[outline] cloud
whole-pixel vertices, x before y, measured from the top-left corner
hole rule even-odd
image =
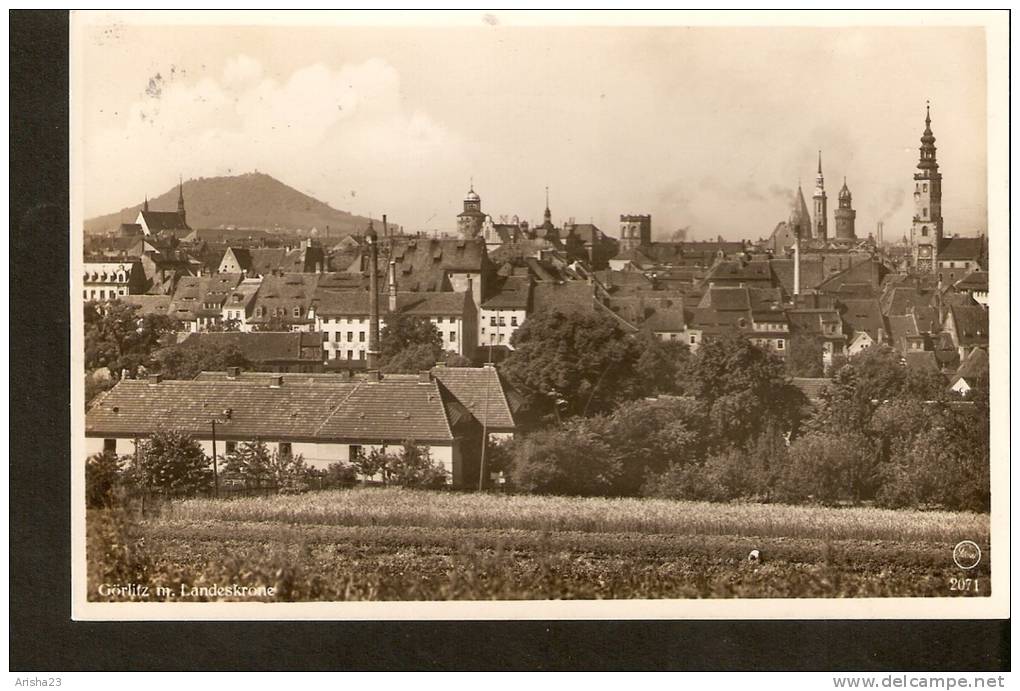
[[[321,63],[304,66],[285,76],[273,76],[258,59],[239,54],[226,61],[220,74],[195,80],[154,75],[123,121],[86,139],[84,155],[86,171],[86,216],[104,213],[166,190],[179,172],[187,178],[241,173],[258,169],[340,208],[360,213],[388,211],[393,218],[412,212],[431,191],[427,178],[430,173],[456,174],[463,146],[458,137],[426,113],[408,106],[402,99],[400,75],[390,64],[378,58],[334,68]],[[402,193],[386,198],[393,189]]]

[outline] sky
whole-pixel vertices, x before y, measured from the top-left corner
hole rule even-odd
[[[80,109],[84,217],[110,213],[167,191],[181,174],[186,179],[260,171],[340,209],[378,218],[384,213],[408,230],[454,230],[464,195],[472,182],[486,213],[541,222],[547,185],[554,222],[592,222],[616,236],[620,214],[650,213],[656,239],[686,227],[691,239],[766,237],[787,215],[799,181],[810,204],[819,148],[822,152],[831,235],[837,195],[845,175],[857,213],[857,235],[865,236],[884,220],[886,240],[902,237],[911,222],[913,181],[928,99],[943,180],[943,212],[947,233],[973,234],[986,228],[987,149],[985,40],[982,28],[507,27],[499,24],[457,27],[173,26],[112,23],[85,26],[75,54],[82,76],[71,93]]]

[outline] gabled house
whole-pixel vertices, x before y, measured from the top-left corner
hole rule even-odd
[[[943,326],[943,330],[949,333],[962,359],[974,348],[987,348],[989,344],[989,332],[988,311],[979,305],[951,305],[947,310]]]

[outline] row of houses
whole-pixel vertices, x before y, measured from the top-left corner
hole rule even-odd
[[[160,429],[177,429],[197,440],[207,455],[222,458],[236,449],[238,444],[259,440],[281,455],[301,455],[309,466],[322,470],[334,463],[347,463],[372,450],[393,450],[409,440],[429,449],[432,459],[444,467],[453,486],[476,486],[481,442],[514,436],[522,400],[505,386],[494,367],[458,368],[439,366],[418,375],[384,375],[374,371],[363,375],[250,373],[232,369],[225,372],[203,372],[194,380],[163,380],[157,375],[144,379],[124,379],[95,401],[85,416],[86,453],[138,454],[139,443]]]

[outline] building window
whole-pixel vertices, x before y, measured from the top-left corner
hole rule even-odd
[[[354,358],[354,351],[349,349],[348,351],[347,349],[347,359],[349,360],[353,360]]]
[[[776,342],[776,346],[778,350],[783,350],[785,346],[785,342],[784,339],[778,339]]]
[[[298,319],[301,315],[301,311],[299,307],[295,307],[293,310],[293,316]]]
[[[358,359],[365,359],[365,350],[364,352],[363,350],[358,352]]]
[[[497,326],[497,323],[496,316],[491,316],[490,319],[490,326]]]
[[[511,326],[518,326],[518,319],[516,315],[512,316],[511,317]]]
[[[103,444],[103,453],[116,453],[117,439],[104,439]]]
[[[363,449],[361,445],[353,444],[349,446],[349,460],[352,460],[360,458],[363,456]]]
[[[928,215],[928,208],[923,208],[922,212],[922,216],[926,218]]]
[[[347,334],[347,340],[348,342],[352,342],[353,340],[353,332],[348,331]]]
[[[499,318],[499,326],[505,326],[505,317],[501,316]]]
[[[359,332],[359,342],[364,342],[365,340],[365,333],[363,332]]]
[[[237,441],[225,441],[225,454],[229,455],[236,452],[237,445]]]
[[[280,456],[292,456],[292,444],[288,442],[279,442],[279,452]]]
[[[456,342],[456,331],[453,331],[449,332],[449,341],[452,342]]]
[[[921,233],[922,237],[927,237],[928,233],[928,229],[927,226],[922,226]]]
[[[696,344],[696,336],[692,335],[689,337],[689,341],[691,345]]]
[[[926,183],[925,182],[922,186],[922,190],[923,192],[927,192],[928,190],[928,184]]]

